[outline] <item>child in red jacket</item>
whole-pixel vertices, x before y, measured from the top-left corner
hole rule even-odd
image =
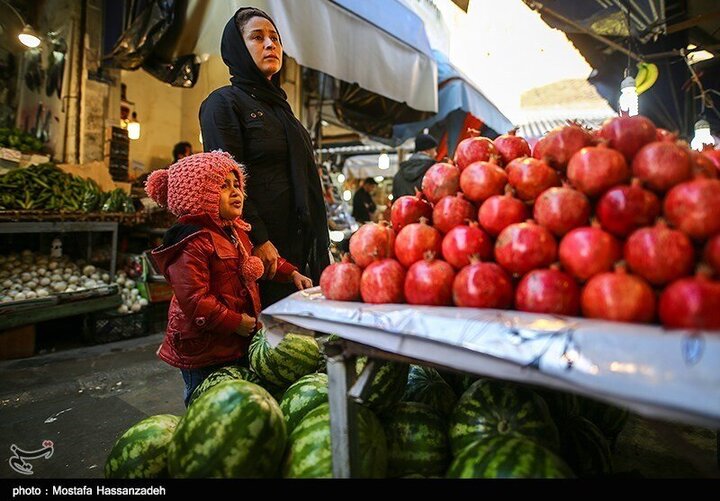
[[[171,285],[174,293],[169,308],[166,334],[157,355],[167,363],[180,369],[185,383],[184,397],[186,406],[192,393],[210,373],[222,366],[238,362],[247,365],[246,356],[250,340],[258,327],[257,317],[261,310],[257,281],[264,273],[261,260],[252,255],[252,245],[248,235],[251,226],[241,219],[245,195],[245,173],[227,152],[216,151],[185,157],[166,169],[154,171],[147,179],[146,191],[152,199],[178,217],[178,223],[166,233],[163,245],[151,253],[150,257]],[[274,280],[294,283],[299,290],[311,287],[312,282],[287,261],[280,259]]]

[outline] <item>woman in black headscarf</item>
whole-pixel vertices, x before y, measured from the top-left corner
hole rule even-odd
[[[329,264],[329,234],[321,184],[314,159],[311,139],[307,131],[294,115],[279,82],[279,73],[282,66],[283,52],[281,39],[274,22],[265,12],[254,8],[241,8],[225,26],[221,44],[222,57],[231,74],[231,85],[215,90],[200,106],[200,121],[205,152],[220,149],[232,154],[238,162],[244,164],[248,174],[244,219],[253,226],[250,235],[255,246],[254,254],[263,260],[267,279],[274,277],[279,254],[318,284],[321,271]],[[292,285],[263,281],[260,286],[263,308],[295,292]]]

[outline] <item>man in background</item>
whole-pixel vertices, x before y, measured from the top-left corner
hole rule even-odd
[[[353,210],[352,215],[356,222],[360,224],[374,220],[372,217],[376,209],[376,205],[372,197],[373,192],[377,186],[377,182],[371,177],[364,180],[356,192],[353,198]]]
[[[437,150],[438,144],[434,137],[424,133],[418,135],[415,140],[415,152],[408,160],[404,161],[400,164],[398,173],[393,177],[393,201],[402,196],[415,194],[415,188],[420,190],[423,177],[429,168],[436,163]]]

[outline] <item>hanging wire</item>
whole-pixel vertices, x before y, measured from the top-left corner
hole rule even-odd
[[[699,118],[705,118],[706,109],[710,109],[720,117],[720,114],[715,107],[710,93],[714,93],[720,95],[720,93],[712,89],[705,89],[693,65],[690,61],[687,50],[684,48],[680,51],[687,66],[691,74],[691,80],[698,88],[701,94],[694,99],[700,99],[701,107]]]

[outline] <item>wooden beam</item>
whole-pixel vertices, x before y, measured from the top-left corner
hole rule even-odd
[[[677,32],[693,27],[697,25],[708,21],[715,18],[720,18],[720,10],[713,12],[699,15],[689,19],[685,21],[680,22],[667,27],[667,34],[671,34]]]

